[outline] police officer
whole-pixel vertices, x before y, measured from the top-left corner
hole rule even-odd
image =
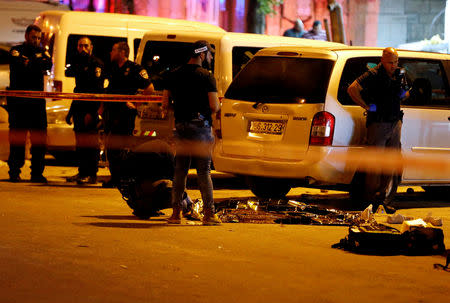
[[[43,175],[45,165],[44,160],[46,149],[47,121],[45,99],[33,99],[29,98],[7,97],[7,107],[9,115],[9,133],[10,153],[8,161],[9,169],[9,179],[12,183],[20,181],[20,174],[25,158],[25,146],[27,133],[30,132],[31,145],[31,182],[47,183],[47,179]],[[52,66],[51,59],[49,53],[40,47],[41,35],[41,29],[35,25],[29,25],[26,30],[24,43],[10,49],[10,90],[38,91],[43,91],[44,85],[44,75]]]
[[[71,119],[73,119],[76,142],[76,150],[79,161],[78,174],[67,179],[67,181],[75,181],[79,184],[95,184],[97,180],[97,176],[99,155],[99,142],[97,126],[99,122],[99,116],[100,102],[74,100],[71,105],[69,112],[66,118],[67,123],[72,124]],[[83,37],[78,40],[77,47],[77,53],[72,63],[68,68],[66,72],[66,76],[74,76],[76,85],[74,91],[76,93],[104,93],[104,88],[105,76],[103,63],[99,59],[92,55],[93,47],[91,40],[87,37]]]
[[[105,132],[108,136],[107,141],[107,155],[111,176],[111,180],[103,184],[104,187],[113,187],[117,185],[120,177],[120,155],[121,151],[126,145],[126,139],[133,134],[137,112],[136,106],[131,102],[104,102],[104,114]],[[135,95],[139,89],[143,89],[143,94],[150,94],[154,92],[154,88],[145,69],[139,65],[129,60],[129,46],[125,41],[114,44],[110,54],[111,62],[111,68],[109,76],[109,85],[106,93],[115,94]]]
[[[403,113],[400,108],[401,101],[409,97],[409,93],[404,86],[404,77],[402,77],[398,65],[398,52],[393,48],[389,47],[384,49],[382,54],[381,63],[366,72],[352,83],[348,88],[348,92],[353,101],[362,107],[367,111],[367,144],[370,146],[375,146],[379,148],[386,148],[401,149],[401,132]],[[388,183],[394,174],[386,172],[382,174],[378,173],[367,174],[365,182],[366,184],[366,199],[372,202],[387,203],[386,194]]]
[[[163,95],[163,105],[166,109],[172,97],[174,104],[175,126],[175,137],[181,142],[188,140],[188,149],[181,150],[182,144],[177,147],[175,170],[172,193],[172,200],[173,214],[168,220],[168,224],[180,224],[182,207],[181,203],[186,185],[186,179],[192,159],[196,162],[199,187],[202,195],[204,212],[203,225],[218,225],[222,223],[214,212],[213,186],[210,174],[211,157],[209,153],[199,154],[190,153],[197,146],[204,146],[205,153],[209,144],[210,148],[214,140],[212,133],[212,114],[218,112],[220,108],[218,99],[215,79],[205,67],[211,65],[213,49],[207,41],[201,40],[194,43],[190,60],[184,65],[169,74]],[[195,145],[189,143],[196,143]]]

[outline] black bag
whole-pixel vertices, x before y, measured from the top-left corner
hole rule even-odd
[[[369,224],[362,224],[349,227],[349,233],[346,238],[342,239],[339,243],[332,245],[333,248],[339,248],[361,254],[378,255],[396,255],[400,254],[413,255],[427,255],[442,254],[445,250],[444,237],[442,229],[437,228],[411,227],[411,230],[403,233],[396,229],[385,225],[374,223]]]

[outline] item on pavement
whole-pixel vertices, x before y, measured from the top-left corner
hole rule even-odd
[[[409,220],[413,220],[415,218],[411,217],[408,217],[403,215],[399,213],[396,213],[396,214],[388,216],[387,217],[387,223],[392,224],[401,224],[405,221]]]
[[[416,225],[410,225],[408,230],[402,232],[395,228],[372,221],[373,222],[354,225],[349,227],[349,234],[331,247],[335,248],[340,248],[349,251],[361,254],[382,255],[396,255],[400,254],[411,255],[433,255],[442,254],[445,250],[444,237],[442,229],[430,227],[423,227],[419,221]],[[414,222],[412,221],[404,221],[407,222]]]

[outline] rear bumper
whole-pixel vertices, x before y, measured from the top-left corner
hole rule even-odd
[[[344,152],[348,150],[348,147],[310,147],[304,158],[292,161],[286,161],[278,159],[269,159],[249,157],[243,157],[221,153],[220,143],[216,146],[213,158],[216,170],[223,172],[241,175],[250,175],[264,177],[296,179],[300,179],[307,180],[316,184],[350,184],[356,169],[347,166],[343,163],[337,163],[329,159],[329,155],[334,152]]]
[[[60,124],[48,124],[47,133],[47,149],[50,151],[74,151],[76,146],[75,139],[75,135],[72,126],[68,125]]]

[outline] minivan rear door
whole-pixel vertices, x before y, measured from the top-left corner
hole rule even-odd
[[[334,53],[328,51],[306,52],[302,51],[288,52],[273,51],[265,49],[263,55],[255,56],[235,78],[226,92],[221,112],[222,148],[224,154],[246,157],[270,159],[284,161],[301,160],[308,149],[312,121],[315,114],[323,110],[329,81],[336,57]]]
[[[202,32],[196,31],[190,32],[186,32],[178,30],[171,32],[154,30],[146,33],[140,45],[136,60],[140,64],[146,69],[156,90],[160,92],[164,89],[163,83],[166,75],[176,68],[185,63],[189,60],[192,49],[192,44],[198,40],[205,40],[218,50],[218,44],[224,33]],[[138,115],[135,125],[136,125],[135,134],[139,136],[152,136],[160,138],[167,138],[172,136],[174,124],[174,116],[171,108],[166,116],[162,115],[159,104],[142,104],[138,105]],[[212,64],[212,74],[216,70],[214,64]],[[219,52],[216,52],[215,57],[221,56]]]

